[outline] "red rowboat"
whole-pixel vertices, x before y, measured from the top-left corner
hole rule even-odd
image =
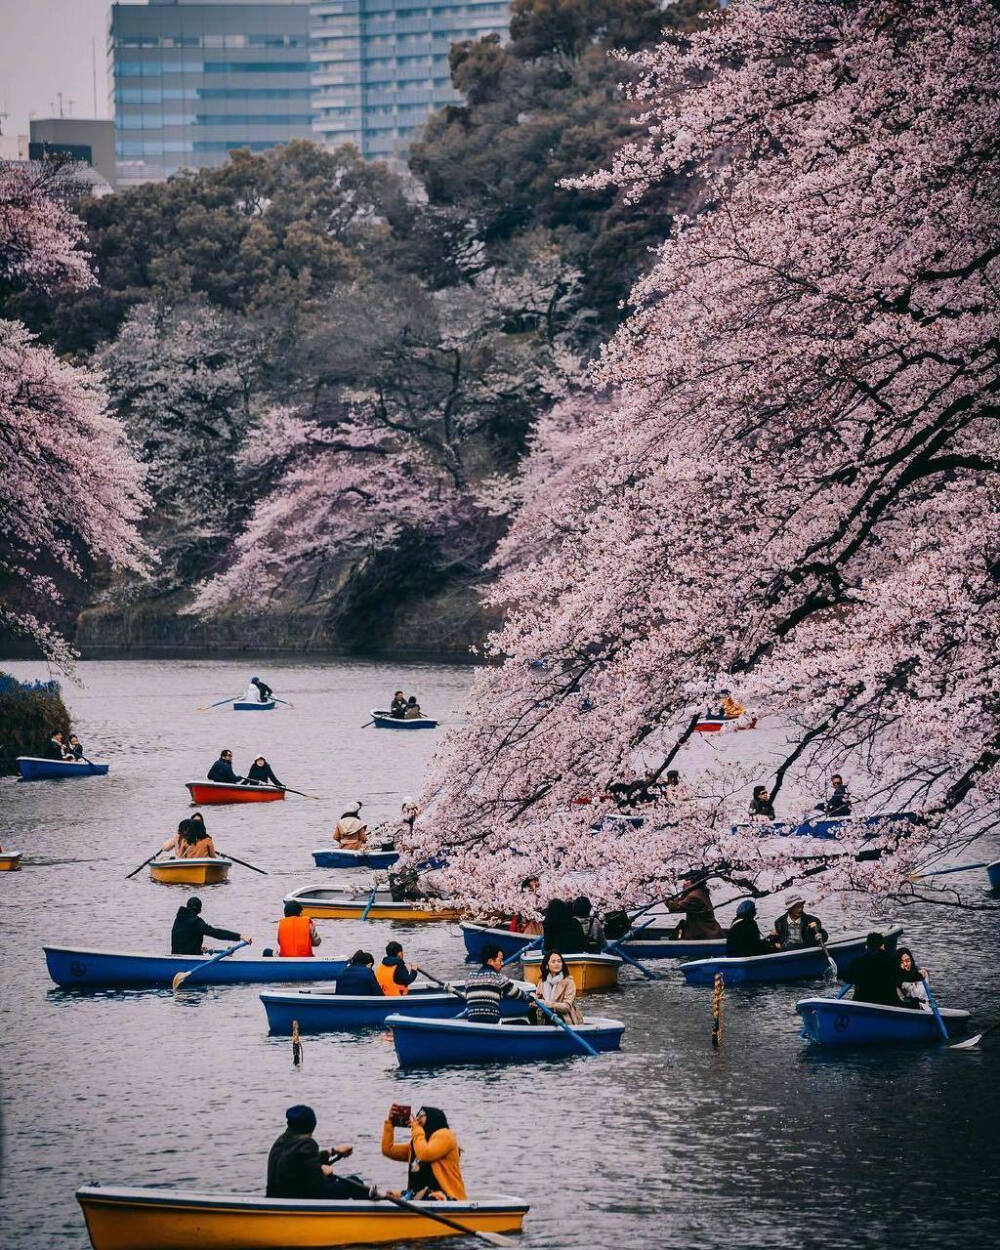
[[[206,781],[194,781],[185,783],[194,805],[214,805],[238,803],[255,803],[276,801],[285,799],[285,789],[267,785],[236,785]]]

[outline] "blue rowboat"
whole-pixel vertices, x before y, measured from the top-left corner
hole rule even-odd
[[[16,760],[22,781],[29,780],[55,778],[77,778],[107,774],[110,766],[106,764],[96,764],[83,761],[63,761],[51,760],[39,757],[19,756]]]
[[[361,996],[327,993],[265,991],[259,996],[265,1007],[270,1033],[286,1035],[291,1034],[293,1021],[297,1021],[300,1032],[315,1033],[385,1027],[388,1016],[399,1012],[422,1018],[453,1019],[466,1009],[462,998],[431,986],[417,983],[406,996]],[[506,1018],[523,1017],[527,1006],[522,1000],[503,998],[501,1002],[501,1014]],[[456,989],[462,990],[463,982],[455,982]],[[528,984],[521,983],[527,993],[532,989]]]
[[[410,719],[392,717],[387,710],[371,710],[370,715],[376,728],[383,728],[403,730],[424,729],[431,729],[436,728],[438,724],[437,720],[425,717]]]
[[[799,1001],[795,1007],[803,1022],[802,1036],[810,1042],[830,1046],[863,1045],[890,1043],[931,1043],[943,1041],[933,1012],[836,998],[808,998]],[[949,1034],[960,1034],[968,1029],[969,1011],[941,1007],[940,1012]]]
[[[746,823],[732,826],[732,833],[751,833],[757,836],[808,837],[823,839],[837,839],[846,824],[859,825],[869,831],[867,836],[873,837],[886,825],[894,823],[917,824],[921,818],[915,812],[895,812],[865,817],[819,817],[807,819],[800,822],[779,822]]]
[[[483,948],[488,943],[494,944],[500,948],[506,958],[516,954],[532,943],[540,941],[540,935],[530,935],[514,932],[507,929],[486,927],[464,922],[460,926],[465,944],[468,958],[480,962]]]
[[[44,951],[50,977],[58,985],[64,987],[142,988],[169,987],[178,972],[190,973],[208,962],[209,956],[187,956],[144,954],[52,946],[44,946]],[[278,983],[312,981],[332,981],[344,971],[348,961],[341,959],[302,958],[249,958],[231,957],[212,964],[190,982],[191,986],[252,983]]]
[[[725,955],[726,939],[680,940],[673,937],[674,928],[651,927],[640,930],[631,940],[615,943],[615,947],[631,957],[643,960],[665,958],[691,960]],[[518,953],[531,943],[537,941],[537,936],[512,932],[507,929],[486,927],[462,922],[461,927],[468,957],[479,962],[485,943],[494,943],[503,951],[505,958]]]
[[[318,848],[312,852],[315,865],[319,867],[348,869],[353,868],[361,868],[374,870],[385,869],[396,863],[399,858],[399,852],[392,850],[350,850]]]
[[[702,959],[679,965],[689,985],[713,985],[716,973],[722,973],[726,986],[754,982],[774,982],[819,977],[824,975],[829,966],[822,948],[817,946],[739,958],[722,957]],[[864,952],[866,934],[858,932],[827,941],[827,949],[836,964],[840,974],[845,974],[850,964]],[[892,950],[902,930],[902,926],[894,926],[885,933],[887,949]]]
[[[498,1024],[486,1024],[457,1019],[445,1020],[427,1020],[401,1013],[388,1015],[385,1023],[392,1031],[397,1056],[401,1066],[496,1062],[528,1062],[578,1056],[585,1052],[566,1030],[554,1025],[538,1025],[509,1021]],[[597,1051],[619,1050],[625,1023],[604,1017],[592,1017],[585,1024],[573,1026]]]
[[[987,864],[987,873],[991,889],[995,891],[1000,891],[1000,859]]]
[[[277,704],[274,699],[265,701],[235,701],[233,704],[233,711],[259,711],[273,710]]]

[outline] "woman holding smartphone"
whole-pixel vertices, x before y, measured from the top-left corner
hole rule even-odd
[[[383,1126],[381,1149],[384,1156],[408,1164],[407,1187],[400,1196],[406,1199],[465,1200],[466,1192],[460,1166],[460,1150],[454,1133],[450,1128],[444,1112],[436,1108],[423,1107],[410,1117],[409,1108],[393,1104]],[[410,1127],[411,1139],[408,1144],[395,1143],[395,1127]]]

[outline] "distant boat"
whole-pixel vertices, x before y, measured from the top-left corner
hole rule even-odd
[[[482,1023],[465,1020],[431,1020],[408,1016],[403,1002],[399,1014],[387,1016],[386,1025],[391,1029],[400,1066],[435,1066],[454,1063],[527,1062],[579,1056],[583,1049],[564,1028],[554,1025],[536,1025],[507,1021],[500,1024]],[[602,1017],[591,1017],[583,1024],[573,1026],[574,1031],[582,1036],[598,1051],[619,1050],[625,1027],[624,1022]]]
[[[16,871],[20,869],[22,854],[20,851],[9,851],[7,852],[0,852],[0,872]]]
[[[232,861],[217,856],[200,858],[153,860],[149,865],[150,876],[155,881],[167,884],[187,884],[206,885],[227,882]]]
[[[153,988],[170,986],[177,972],[191,973],[209,961],[209,956],[163,955],[56,946],[44,946],[44,951],[49,975],[56,984],[65,987]],[[235,955],[213,963],[190,982],[191,986],[254,983],[288,983],[312,981],[332,981],[342,974],[347,965],[347,959],[318,958],[246,957]]]
[[[407,719],[394,717],[386,710],[373,710],[369,713],[376,728],[384,728],[408,730],[417,729],[431,729],[436,728],[438,724],[437,720],[425,717]]]
[[[272,699],[264,701],[249,701],[239,700],[233,702],[233,711],[248,711],[261,710],[259,711],[273,710],[276,705],[276,700]]]
[[[371,850],[351,850],[335,848],[317,848],[311,853],[317,867],[348,869],[359,868],[374,870],[387,869],[399,860],[399,852],[391,849]]]
[[[22,780],[58,778],[77,778],[107,774],[111,765],[92,763],[82,760],[76,761],[51,760],[41,757],[19,756],[16,760]]]
[[[284,800],[286,792],[284,788],[267,785],[248,785],[221,783],[210,781],[193,781],[185,784],[191,796],[192,803],[199,806],[231,804],[236,803],[258,803]]]
[[[726,938],[685,940],[673,937],[675,927],[649,927],[642,928],[630,940],[617,942],[625,954],[638,959],[654,959],[665,958],[690,960],[725,955]],[[463,922],[460,926],[468,955],[473,959],[480,960],[484,944],[493,943],[500,947],[505,957],[513,955],[537,939],[537,935],[513,932],[506,928],[494,928]]]
[[[891,822],[918,824],[921,818],[917,813],[904,811],[861,817],[853,816],[831,817],[820,816],[807,818],[799,822],[748,822],[732,826],[732,832],[752,834],[759,837],[774,836],[793,836],[836,839],[845,824],[854,823],[872,831],[868,836],[874,836],[880,827]]]
[[[726,985],[760,982],[777,982],[823,976],[830,966],[822,947],[811,946],[748,957],[711,957],[681,964],[680,969],[688,983],[694,985],[712,985],[716,974],[721,972]],[[864,952],[866,933],[853,933],[829,940],[826,947],[840,974],[845,974],[851,963]],[[887,949],[893,950],[903,927],[895,925],[885,933]]]
[[[805,1039],[821,1045],[842,1046],[894,1043],[931,1043],[943,1041],[940,1030],[932,1011],[860,1002],[852,999],[822,998],[808,998],[799,1001],[795,1007],[803,1022],[802,1034]],[[940,1012],[948,1032],[958,1034],[967,1030],[970,1012],[964,1010],[941,1007]]]

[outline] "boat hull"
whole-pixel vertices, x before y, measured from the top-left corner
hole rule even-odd
[[[892,822],[915,824],[919,821],[918,814],[911,812],[899,812],[861,818],[841,817],[817,818],[796,823],[788,822],[768,822],[757,824],[750,823],[733,826],[733,832],[750,833],[760,837],[809,837],[821,839],[836,839],[846,824],[853,823],[870,831],[869,836],[875,836],[881,827]]]
[[[464,1020],[426,1020],[401,1014],[388,1016],[386,1023],[392,1030],[398,1060],[401,1066],[413,1066],[497,1062],[531,1062],[578,1056],[585,1052],[565,1029],[553,1025],[536,1026],[511,1022],[500,1025],[481,1024]],[[574,1028],[597,1050],[604,1052],[619,1049],[625,1026],[622,1022],[603,1018],[595,1018]]]
[[[194,805],[203,806],[242,803],[258,803],[285,800],[285,789],[271,786],[251,785],[230,785],[208,781],[185,783]]]
[[[271,1250],[275,1247],[314,1248],[378,1244],[455,1235],[453,1231],[427,1216],[398,1208],[386,1202],[287,1200],[260,1198],[248,1195],[212,1195],[156,1189],[126,1189],[85,1186],[76,1192],[94,1250]],[[475,1231],[504,1233],[520,1231],[529,1206],[520,1197],[488,1196],[470,1201],[425,1204]]]
[[[205,885],[222,883],[228,880],[231,862],[225,858],[205,858],[155,860],[149,866],[150,876],[155,881],[166,884],[182,884]]]
[[[47,946],[43,948],[50,977],[60,987],[115,988],[146,988],[169,987],[178,972],[191,973],[207,963],[208,956],[153,955]],[[347,960],[310,958],[247,958],[231,957],[212,964],[190,980],[191,986],[257,983],[285,983],[335,980],[347,966]]]
[[[1000,860],[996,860],[987,865],[987,874],[991,889],[1000,892]]]
[[[76,762],[50,760],[38,757],[21,757],[16,760],[21,779],[26,780],[61,778],[70,778],[77,779],[90,776],[102,776],[108,773],[110,765],[90,763],[82,761]]]
[[[0,852],[0,872],[7,872],[20,870],[22,853],[18,851],[12,852]]]
[[[380,851],[376,850],[366,851],[318,848],[312,851],[314,862],[317,867],[344,869],[352,869],[357,868],[375,870],[381,870],[390,867],[399,860],[399,852],[392,850]]]
[[[615,955],[580,953],[569,953],[564,956],[566,966],[576,986],[578,995],[609,990],[617,987],[619,972],[623,961]],[[528,952],[520,956],[524,979],[532,985],[538,984],[541,978],[542,952]]]
[[[668,936],[674,930],[650,927],[647,931],[640,931],[630,940],[616,943],[627,956],[645,960],[666,958],[691,960],[725,955],[726,939],[700,940],[678,940]],[[485,927],[465,922],[461,926],[468,957],[476,961],[481,959],[483,947],[489,942],[498,945],[506,957],[516,954],[537,939],[537,935],[515,933],[506,929]]]
[[[264,992],[259,996],[267,1014],[269,1030],[272,1034],[289,1035],[294,1022],[301,1033],[347,1031],[385,1027],[388,1016],[396,1013],[432,1019],[450,1019],[458,1017],[465,1009],[465,1001],[460,997],[430,988],[412,989],[407,996],[360,996],[302,992]],[[520,1000],[505,997],[501,1002],[501,1014],[506,1018],[524,1017],[527,1005]]]
[[[250,701],[235,701],[233,704],[233,711],[267,711],[274,710],[276,703],[273,699],[262,702],[258,701],[254,702]]]
[[[821,947],[809,947],[752,957],[739,958],[715,957],[680,964],[680,969],[688,983],[694,985],[713,985],[716,973],[721,973],[726,985],[760,982],[775,982],[822,977],[830,967]],[[827,949],[837,966],[838,974],[844,974],[852,962],[864,952],[866,934],[856,932],[827,942]],[[902,930],[900,926],[894,926],[885,933],[887,948],[892,951]]]
[[[344,919],[359,920],[364,916],[370,920],[392,920],[405,923],[420,923],[440,921],[453,922],[460,919],[462,911],[452,908],[434,909],[418,902],[395,902],[385,897],[377,897],[369,909],[367,895],[350,896],[323,888],[306,888],[286,895],[283,902],[296,901],[302,906],[302,914],[315,919]]]
[[[933,1012],[900,1007],[891,1007],[845,999],[810,998],[798,1001],[795,1007],[803,1022],[802,1033],[804,1038],[819,1045],[832,1046],[867,1045],[893,1043],[933,1043],[943,1041]],[[957,1035],[966,1031],[970,1014],[964,1010],[940,1008],[948,1033]]]
[[[387,711],[377,710],[372,710],[370,714],[375,727],[384,729],[405,730],[430,729],[437,728],[438,722],[434,719],[425,717],[410,719],[403,719],[391,717]]]

